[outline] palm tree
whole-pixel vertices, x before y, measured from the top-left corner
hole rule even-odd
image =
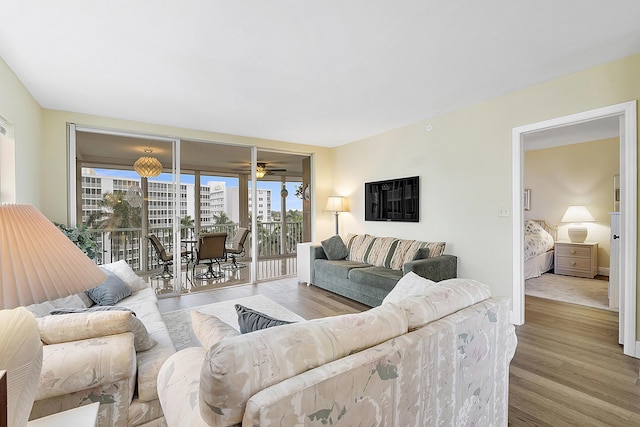
[[[225,212],[221,212],[217,215],[213,214],[213,217],[215,224],[220,225],[229,224],[234,222],[229,218]]]
[[[183,238],[184,239],[188,237],[189,231],[193,229],[192,228],[194,225],[194,219],[189,215],[187,215],[180,219],[181,231],[181,238]]]
[[[121,228],[137,228],[141,227],[141,207],[134,208],[127,202],[125,193],[121,190],[115,190],[112,192],[104,193],[102,199],[97,203],[101,210],[90,214],[85,224],[90,228],[105,229],[109,230]]]
[[[115,244],[113,249],[118,253],[123,245],[126,246],[127,240],[126,234],[133,234],[130,232],[118,232],[114,239],[113,230],[124,229],[141,228],[141,207],[133,207],[129,204],[123,191],[119,190],[115,190],[112,192],[103,193],[103,198],[97,203],[101,211],[92,213],[86,221],[86,225],[91,228],[106,230],[110,231],[111,242]],[[135,244],[136,236],[132,235],[130,241],[131,245]]]

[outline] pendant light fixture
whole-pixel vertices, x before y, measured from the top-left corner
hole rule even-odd
[[[157,158],[149,156],[153,151],[149,146],[144,151],[148,156],[141,156],[133,165],[134,169],[140,176],[144,178],[157,177],[161,173],[163,169],[162,165]]]

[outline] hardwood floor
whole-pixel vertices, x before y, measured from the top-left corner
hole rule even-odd
[[[510,370],[509,424],[513,426],[623,426],[640,425],[640,382],[639,378],[640,360],[623,355],[621,346],[617,344],[618,330],[617,313],[593,308],[526,296],[526,324],[516,328],[518,345]],[[315,287],[298,284],[296,277],[252,285],[243,285],[159,300],[160,308],[163,312],[253,295],[261,294],[307,319],[364,311],[366,306]]]
[[[525,300],[525,324],[516,328],[518,345],[510,370],[509,424],[513,426],[571,426],[580,425],[625,426],[640,425],[640,382],[638,378],[640,365],[640,360],[625,356],[618,342],[618,313],[609,311],[528,296]]]
[[[204,292],[195,292],[178,297],[159,299],[159,305],[161,312],[176,310],[238,298],[260,294],[265,296],[284,307],[308,320],[311,319],[341,314],[361,312],[368,309],[369,307],[349,299],[315,287],[304,284],[298,284],[297,278],[292,277],[279,280],[255,284],[232,286]]]

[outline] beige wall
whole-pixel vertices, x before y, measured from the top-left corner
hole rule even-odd
[[[598,242],[598,267],[609,269],[610,245],[610,219],[609,212],[613,211],[613,176],[619,173],[620,168],[619,155],[620,143],[618,138],[609,139],[568,145],[525,152],[524,175],[524,187],[531,189],[532,199],[531,210],[524,212],[524,219],[545,219],[553,226],[559,226],[558,240],[568,240],[567,225],[560,222],[569,205],[585,205],[597,221],[586,224],[589,230],[588,241]]]
[[[0,156],[0,168],[15,168],[15,176],[11,182],[3,181],[3,188],[6,183],[11,186],[17,203],[28,203],[40,208],[41,180],[41,166],[46,157],[40,155],[41,151],[41,131],[42,109],[4,61],[0,57],[0,113],[11,121],[14,127],[14,158],[3,151]]]
[[[350,198],[351,213],[341,215],[342,232],[365,232],[382,236],[410,237],[425,240],[443,240],[448,242],[446,252],[459,256],[459,276],[477,279],[490,285],[494,295],[512,296],[512,217],[499,217],[498,210],[512,208],[512,128],[640,98],[640,54],[630,57],[537,85],[463,109],[335,148],[334,176],[335,190]],[[408,224],[365,222],[363,210],[363,182],[412,175],[421,176],[421,222]]]

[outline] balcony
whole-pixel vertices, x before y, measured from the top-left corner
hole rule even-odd
[[[258,281],[294,275],[297,271],[296,264],[297,243],[302,242],[302,221],[289,221],[283,234],[281,222],[258,222],[258,233],[251,232],[247,240],[245,257],[239,260],[246,264],[254,261],[250,258],[252,241],[257,235],[258,243]],[[91,233],[97,238],[99,255],[96,263],[102,264],[125,260],[134,270],[147,277],[161,268],[149,241],[142,234],[142,228],[124,228],[107,230],[92,229]],[[216,287],[250,282],[250,268],[244,268],[230,274],[226,274],[224,278],[193,283],[187,279],[183,271],[182,292],[191,292],[209,289]],[[174,247],[172,227],[149,227],[149,232],[155,234],[165,247],[169,250]],[[226,224],[201,226],[202,232],[226,232],[230,241],[238,230],[238,224]],[[165,279],[149,279],[157,294],[173,292],[173,281]],[[182,226],[181,231],[182,240],[194,240],[195,232],[194,227]],[[187,271],[184,264],[182,269]]]

